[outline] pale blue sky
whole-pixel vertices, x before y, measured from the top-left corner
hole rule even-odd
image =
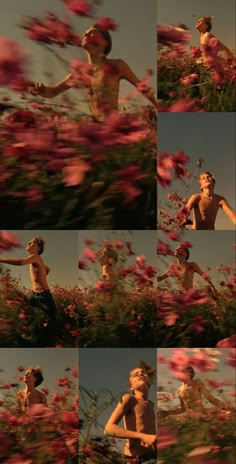
[[[179,0],[157,0],[157,16],[159,24],[173,24],[175,25],[180,23],[184,24],[189,28],[192,35],[193,36],[190,45],[199,45],[199,36],[197,31],[195,28],[196,20],[203,16],[215,16],[212,22],[213,27],[212,30],[213,34],[226,45],[231,48],[235,48],[235,0],[227,0],[223,3],[222,0]],[[192,16],[196,14],[196,18]]]
[[[195,369],[196,374],[196,378],[199,378],[204,381],[207,386],[206,378],[211,379],[217,381],[228,381],[232,384],[221,387],[225,390],[222,395],[218,397],[217,393],[216,395],[217,390],[211,389],[213,395],[214,395],[223,401],[229,401],[234,402],[233,397],[228,395],[229,392],[235,391],[236,383],[235,370],[236,369],[227,364],[228,349],[222,348],[215,348],[214,350],[218,352],[213,357],[220,361],[214,365],[214,369],[204,373],[199,371]],[[176,379],[176,378],[169,370],[167,365],[162,363],[158,362],[157,373],[157,386],[163,386],[166,392],[176,393],[176,390],[181,386],[182,382]],[[162,348],[157,348],[157,354],[170,358],[173,352],[178,349]],[[185,353],[189,356],[192,356],[196,353],[190,349]],[[173,401],[173,405],[179,405],[179,401],[177,397],[177,399]],[[168,380],[172,380],[172,384],[167,384]],[[164,407],[164,405],[160,403],[160,407]],[[210,407],[212,403],[208,403]]]
[[[182,241],[188,241],[192,244],[192,248],[190,248],[190,256],[189,261],[196,262],[203,271],[207,271],[207,267],[211,268],[209,274],[215,286],[219,288],[217,284],[220,274],[221,276],[220,281],[224,280],[223,274],[216,271],[216,267],[222,264],[232,268],[235,263],[235,251],[234,247],[235,239],[235,235],[234,231],[185,231],[183,236]],[[177,262],[174,256],[168,256],[164,257],[158,255],[157,260],[158,275],[166,271],[169,268],[164,263]],[[174,251],[179,244],[179,242],[166,239],[164,232],[158,230],[157,234],[158,238],[168,243]],[[169,284],[172,286],[176,286],[175,278],[169,278],[157,284],[161,286]],[[201,279],[199,275],[195,274],[194,281]],[[207,285],[207,282],[203,281],[203,285]]]
[[[235,200],[236,196],[235,183],[235,153],[236,149],[235,138],[235,133],[236,117],[234,113],[160,113],[158,119],[158,154],[165,152],[176,154],[179,150],[183,150],[185,154],[190,158],[190,162],[186,163],[186,168],[192,173],[196,172],[197,178],[202,171],[209,171],[213,173],[216,179],[215,193],[222,195],[226,198],[233,209],[235,210]],[[158,203],[165,201],[169,192],[176,192],[188,198],[194,193],[200,192],[198,182],[198,178],[191,183],[188,193],[180,180],[173,182],[169,188],[164,189],[158,183]],[[216,229],[230,230],[234,230],[234,225],[221,209],[218,213],[216,223]],[[201,169],[196,170],[196,161],[200,158],[204,158],[204,163]]]
[[[119,25],[119,30],[112,32],[113,46],[112,53],[108,56],[111,58],[121,58],[128,63],[136,75],[140,78],[144,77],[146,69],[151,69],[156,70],[156,0],[148,0],[148,7],[146,0],[104,0],[98,10],[98,17],[112,17]],[[61,19],[66,15],[72,18],[72,23],[76,32],[80,35],[94,22],[92,19],[80,18],[69,13],[66,9],[64,4],[59,0],[1,0],[0,30],[2,35],[10,37],[20,42],[26,47],[30,54],[31,61],[30,72],[31,78],[49,84],[62,79],[68,74],[48,52],[43,50],[41,46],[34,42],[29,40],[24,37],[24,31],[17,26],[24,16],[41,16],[46,9],[58,14]],[[61,53],[64,58],[69,60],[77,58],[87,59],[86,55],[81,48],[72,47],[64,50],[57,47],[54,49]],[[121,95],[122,97],[134,89],[131,85],[122,82],[121,87]],[[52,81],[48,81],[43,77],[44,71],[53,73]],[[156,82],[156,76],[152,76],[151,85],[155,88]],[[77,91],[68,91],[68,96],[78,95]],[[142,103],[147,102],[143,98]]]
[[[72,377],[71,372],[79,366],[79,350],[74,348],[65,348],[61,349],[57,348],[34,348],[30,349],[26,348],[8,349],[0,348],[0,369],[5,371],[0,373],[1,384],[6,383],[18,383],[17,376],[23,374],[17,371],[17,366],[23,366],[26,370],[29,368],[37,365],[41,367],[44,377],[44,382],[38,387],[39,391],[42,388],[49,388],[51,395],[62,390],[56,384],[58,378],[68,376],[78,388],[78,379]],[[24,388],[24,382],[19,382],[19,389]],[[71,371],[67,372],[64,370],[70,366]],[[2,394],[0,389],[0,399]]]
[[[78,285],[78,231],[53,231],[35,230],[31,231],[25,230],[11,230],[10,232],[17,235],[21,238],[22,248],[12,250],[1,253],[1,258],[7,257],[22,258],[29,256],[26,250],[27,243],[34,237],[40,237],[46,241],[45,250],[41,256],[47,266],[51,267],[51,270],[47,278],[49,285],[56,284],[62,285],[64,287],[72,287]],[[2,265],[6,268],[10,269],[13,277],[21,279],[22,285],[28,288],[31,288],[31,284],[29,274],[29,266],[18,266]]]
[[[100,246],[95,245],[90,249],[96,250],[104,247],[102,240],[106,240],[111,241],[115,239],[119,240],[123,242],[130,241],[135,255],[130,256],[125,265],[133,265],[135,262],[136,256],[145,255],[147,264],[155,266],[156,264],[156,231],[92,231],[79,231],[79,257],[84,259],[83,253],[83,249],[89,247],[84,242],[85,237],[96,241]],[[101,272],[101,267],[99,263],[93,264],[88,262],[89,270],[79,270],[79,276],[85,285],[89,284],[93,285],[98,278],[100,278]]]

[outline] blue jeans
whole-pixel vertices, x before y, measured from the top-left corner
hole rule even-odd
[[[28,302],[33,306],[37,307],[43,310],[47,315],[50,319],[55,319],[57,309],[51,293],[50,290],[46,290],[42,292],[36,292],[32,291],[32,292],[27,298]]]

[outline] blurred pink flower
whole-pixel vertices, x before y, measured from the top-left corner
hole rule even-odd
[[[83,17],[89,17],[92,15],[93,9],[93,5],[87,1],[85,0],[63,0],[65,4],[69,11],[76,15]]]
[[[96,21],[96,23],[101,29],[114,31],[117,30],[118,26],[118,24],[112,19],[108,17],[103,17]]]
[[[23,366],[18,366],[17,369],[20,373],[21,372],[25,370]]]
[[[165,188],[169,186],[171,182],[171,175],[170,171],[173,167],[174,166],[173,159],[172,155],[169,153],[163,153],[157,157],[157,179],[161,186]]]
[[[63,179],[66,186],[75,186],[80,184],[83,182],[86,172],[90,171],[91,170],[91,166],[87,163],[80,159],[70,160],[70,165],[65,166],[63,169]]]
[[[24,73],[24,69],[26,62],[26,54],[22,46],[17,42],[7,37],[0,36],[0,87],[8,87],[14,90],[21,91],[25,90],[27,86],[27,82]]]
[[[83,270],[87,269],[87,267],[86,263],[83,259],[79,259],[78,261],[78,265],[79,269]]]
[[[171,240],[176,241],[180,240],[179,234],[173,231],[169,232],[166,233],[167,237]]]
[[[103,291],[104,291],[107,292],[105,291],[110,291],[111,288],[109,283],[107,282],[102,281],[98,280],[95,285],[95,289],[98,291],[104,292]]]
[[[96,261],[96,252],[88,248],[84,248],[83,251],[83,253],[86,258],[87,259],[93,263],[97,262]]]
[[[175,172],[175,174],[176,178],[180,178],[189,174],[185,167],[185,164],[190,161],[190,158],[184,154],[183,150],[179,150],[173,157],[172,159],[173,161],[173,165]]]
[[[177,437],[177,431],[169,427],[163,426],[162,426],[158,428],[158,432],[157,447],[158,450],[162,450],[169,447],[170,446],[176,444],[178,440]]]
[[[0,252],[10,250],[14,248],[21,248],[20,240],[18,236],[9,232],[4,230],[0,230]]]
[[[229,337],[221,340],[217,343],[216,347],[225,348],[232,347],[233,349],[236,345],[236,334],[234,334]]]
[[[236,368],[236,348],[234,347],[232,347],[228,349],[228,352],[226,357],[227,363],[228,364],[231,366]]]
[[[158,45],[167,46],[173,46],[177,44],[185,44],[191,39],[191,35],[184,29],[180,28],[176,26],[168,25],[158,25],[157,28],[157,41]]]

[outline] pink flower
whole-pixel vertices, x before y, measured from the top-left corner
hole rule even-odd
[[[216,347],[225,348],[234,348],[236,345],[236,334],[234,334],[229,337],[221,340],[217,343]]]
[[[185,167],[185,163],[189,162],[190,160],[190,158],[184,154],[183,150],[180,150],[177,154],[173,156],[173,166],[175,170],[175,174],[176,178],[180,178],[188,174],[188,172]]]
[[[75,378],[79,378],[79,372],[77,368],[72,371],[72,376]]]
[[[9,232],[4,230],[0,230],[0,252],[10,250],[14,248],[21,248],[21,246],[20,241],[18,236]]]
[[[182,246],[185,248],[192,248],[192,244],[188,241],[184,241],[183,243],[182,241]]]
[[[93,5],[87,1],[85,0],[63,0],[67,7],[69,11],[76,15],[84,17],[90,17],[92,14],[93,9]]]
[[[66,428],[72,431],[74,430],[78,430],[78,423],[79,421],[78,416],[75,412],[69,411],[64,411],[62,415],[62,420]]]
[[[165,426],[162,426],[158,428],[158,432],[157,447],[158,450],[162,450],[168,447],[177,443],[177,434],[175,430]]]
[[[93,263],[97,262],[96,261],[96,252],[88,248],[84,248],[83,251],[83,253],[86,258],[87,259]]]
[[[79,259],[78,261],[78,265],[79,269],[83,270],[87,269],[87,267],[86,263],[83,259]]]
[[[65,166],[63,169],[63,176],[64,182],[66,186],[75,186],[80,184],[83,182],[86,172],[90,171],[91,170],[91,166],[87,163],[80,159],[74,159],[76,160],[71,160],[70,165]]]
[[[180,238],[179,239],[179,234],[173,231],[169,232],[166,233],[166,234],[169,239],[174,241],[178,241]]]
[[[118,24],[112,19],[108,17],[102,17],[104,18],[100,18],[96,23],[99,27],[100,29],[109,30],[113,30],[111,31],[117,30],[118,26]]]
[[[184,44],[188,42],[191,38],[191,35],[184,29],[174,26],[166,25],[168,26],[158,25],[157,28],[157,39],[158,45],[167,46],[173,46],[177,44]]]
[[[110,290],[110,288],[111,288],[109,283],[107,282],[101,281],[97,281],[95,285],[95,289],[98,291],[105,292]]]
[[[169,186],[171,182],[171,175],[170,171],[173,167],[174,166],[173,159],[172,155],[168,153],[163,153],[157,157],[157,177],[158,181],[163,188],[165,188]]]
[[[20,373],[21,372],[25,370],[23,366],[18,366],[17,369]]]
[[[93,245],[97,242],[89,238],[86,238],[83,240],[86,245]]]
[[[192,85],[194,81],[196,81],[197,78],[198,80],[198,75],[195,73],[191,74],[191,75],[181,78],[181,81],[184,85],[188,86]]]
[[[191,365],[202,372],[206,372],[209,370],[213,369],[214,365],[214,363],[211,358],[211,357],[202,352],[198,352],[192,357],[191,358]]]
[[[26,54],[22,46],[15,41],[11,39],[6,37],[0,36],[0,86],[4,87],[5,86],[10,88],[14,90],[22,91],[26,89],[27,83],[24,74],[23,69],[26,63]]]
[[[147,175],[142,172],[138,166],[132,165],[130,165],[126,167],[115,172],[118,178],[118,180],[115,184],[115,186],[119,188],[120,191],[125,198],[125,203],[127,203],[131,202],[138,196],[143,192],[135,185],[135,181],[145,178]]]
[[[227,364],[229,364],[231,366],[236,368],[236,349],[234,346],[233,348],[229,348],[228,353],[227,357],[226,355]]]

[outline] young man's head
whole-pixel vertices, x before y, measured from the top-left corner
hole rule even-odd
[[[214,189],[215,185],[215,178],[212,173],[211,173],[207,171],[206,172],[202,172],[199,177],[199,185],[202,192],[205,189],[203,188],[213,187]]]
[[[199,32],[210,32],[212,28],[212,24],[211,22],[212,18],[210,17],[202,17],[197,21],[196,26],[196,30],[197,28]]]
[[[31,239],[27,246],[27,251],[31,254],[36,254],[40,255],[42,254],[44,250],[45,242],[42,238],[38,237],[33,237],[35,238]]]
[[[33,383],[33,384],[35,388],[40,385],[43,381],[44,380],[41,368],[37,366],[38,367],[32,367],[27,370],[24,375],[23,379],[26,384]]]
[[[118,260],[118,255],[116,251],[113,248],[105,247],[98,253],[98,256],[99,262],[102,266],[107,264],[112,266],[116,264]]]
[[[190,253],[188,248],[181,245],[182,246],[177,247],[174,254],[175,254],[176,258],[184,258],[186,262],[189,259]]]
[[[136,390],[143,390],[143,389],[147,390],[150,388],[151,382],[150,377],[146,371],[142,368],[138,367],[133,369],[129,372],[129,387],[133,394]]]
[[[183,376],[183,380],[193,380],[194,376],[195,376],[195,372],[192,366],[191,365],[187,365],[186,367],[182,369],[181,373]]]
[[[86,51],[91,52],[100,52],[104,54],[106,56],[111,52],[112,46],[112,39],[110,34],[109,31],[105,30],[101,28],[97,25],[95,24],[89,29],[85,32],[82,38],[82,46]]]

